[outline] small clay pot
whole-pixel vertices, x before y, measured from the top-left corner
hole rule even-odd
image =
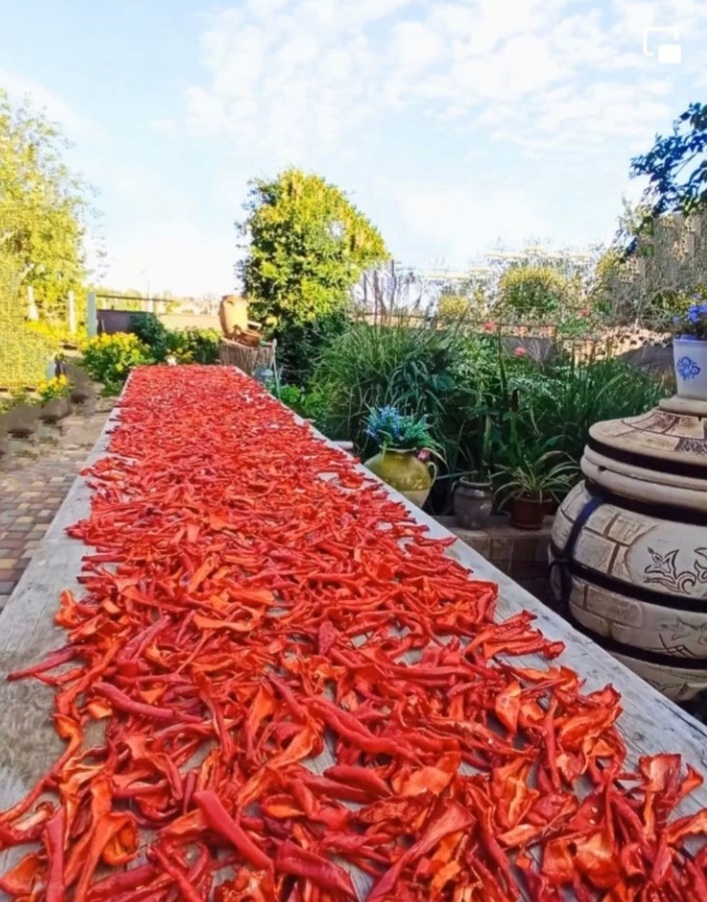
[[[474,530],[480,530],[486,527],[491,516],[493,505],[493,490],[490,482],[479,482],[461,478],[455,487],[453,497],[454,514],[460,526],[465,529]]]
[[[54,424],[69,415],[70,411],[70,404],[68,398],[64,397],[57,397],[52,399],[42,406],[40,410],[39,417],[44,423]]]
[[[93,386],[87,382],[77,382],[72,387],[70,395],[70,400],[75,403],[80,404],[95,399],[96,395],[96,392]]]
[[[8,434],[17,438],[29,438],[36,432],[39,418],[39,408],[23,403],[11,409],[6,416],[6,426]]]
[[[543,523],[546,513],[545,500],[541,500],[533,497],[515,496],[510,500],[510,519],[511,525],[518,529],[529,530],[538,530],[542,528]]]
[[[546,515],[553,515],[558,511],[559,503],[554,496],[548,496],[542,502],[544,511]]]

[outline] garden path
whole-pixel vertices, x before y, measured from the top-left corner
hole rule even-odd
[[[62,422],[60,428],[43,426],[33,441],[10,439],[9,454],[0,458],[0,613],[30,561],[103,428],[113,401],[100,400],[92,411],[76,411]]]

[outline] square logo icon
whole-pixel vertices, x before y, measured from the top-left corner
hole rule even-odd
[[[643,35],[643,56],[655,58],[660,65],[679,65],[682,61],[682,47],[679,40],[679,30],[674,27],[651,27],[645,29]]]
[[[668,65],[679,65],[682,61],[682,46],[678,43],[667,43],[663,44],[659,44],[657,48],[657,60],[659,64]]]

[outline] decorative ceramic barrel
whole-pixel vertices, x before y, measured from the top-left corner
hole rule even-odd
[[[658,408],[642,416],[594,425],[581,463],[585,480],[568,495],[557,514],[552,536],[553,588],[572,623],[674,701],[686,701],[707,689],[707,404],[677,397],[660,403]]]

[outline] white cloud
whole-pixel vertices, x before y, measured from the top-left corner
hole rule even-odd
[[[666,100],[679,73],[642,56],[643,29],[655,23],[684,24],[694,40],[707,31],[707,5],[700,0],[656,0],[652,3],[617,0],[603,11],[587,0],[526,0],[510,9],[499,1],[371,0],[344,3],[333,0],[274,0],[252,3],[213,15],[201,42],[207,81],[188,91],[189,125],[200,135],[229,134],[234,142],[275,160],[297,162],[350,145],[362,127],[412,105],[421,105],[434,118],[468,127],[479,115],[496,124],[490,136],[528,148],[550,146],[559,139],[600,145],[602,134],[645,137],[646,125],[666,116],[669,104],[659,102],[654,82],[660,79]]]

